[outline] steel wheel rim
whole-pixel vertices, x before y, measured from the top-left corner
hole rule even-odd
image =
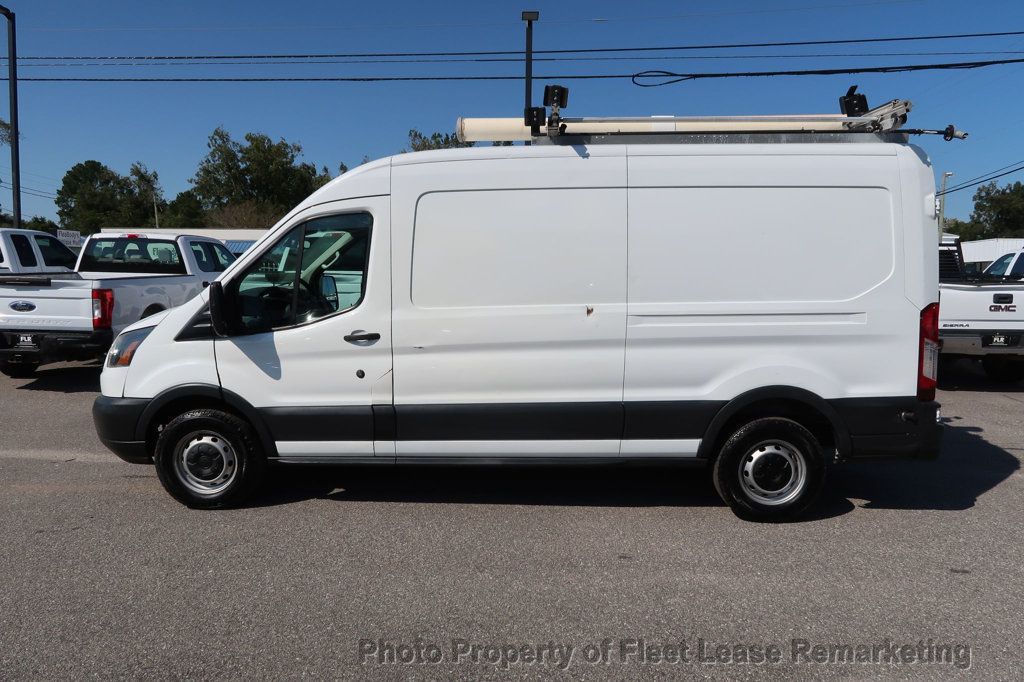
[[[807,481],[807,465],[805,457],[801,451],[790,443],[779,440],[766,440],[749,449],[739,462],[738,475],[744,494],[753,501],[766,506],[777,506],[786,504],[797,498],[805,489]]]
[[[211,432],[192,433],[181,439],[175,452],[174,469],[176,477],[189,491],[202,496],[211,496],[221,493],[230,486],[238,475],[238,458],[231,444],[221,435]]]

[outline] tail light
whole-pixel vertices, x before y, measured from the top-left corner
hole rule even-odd
[[[113,291],[109,289],[94,289],[92,292],[92,318],[94,330],[110,329],[112,325],[114,302],[114,298]]]
[[[939,303],[931,303],[922,310],[920,318],[919,361],[918,372],[918,385],[917,398],[922,401],[931,401],[935,399],[940,345],[938,331]]]

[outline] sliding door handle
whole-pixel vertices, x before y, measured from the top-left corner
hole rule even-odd
[[[346,342],[353,343],[372,341],[378,341],[381,337],[380,333],[372,332],[368,332],[361,330],[356,330],[351,333],[343,337]]]

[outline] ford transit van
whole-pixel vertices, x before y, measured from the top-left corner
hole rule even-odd
[[[93,415],[102,441],[127,462],[153,463],[167,492],[192,507],[239,504],[275,463],[538,463],[693,462],[710,466],[720,497],[744,518],[781,519],[806,510],[834,464],[863,458],[934,457],[940,440],[935,389],[937,354],[938,246],[933,171],[921,150],[900,140],[822,141],[809,137],[794,142],[680,143],[598,141],[470,148],[404,154],[362,165],[329,183],[296,207],[201,294],[184,305],[137,322],[118,336],[107,358]]]

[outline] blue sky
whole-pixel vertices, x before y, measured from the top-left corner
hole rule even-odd
[[[381,0],[375,3],[234,1],[8,1],[17,14],[19,55],[115,55],[382,52],[522,49],[521,9],[539,9],[535,49],[784,41],[1024,30],[1024,4],[1018,0],[931,3],[923,0],[824,0],[649,2],[436,2]],[[124,174],[136,159],[158,172],[167,199],[187,188],[211,131],[220,124],[237,137],[254,130],[303,144],[306,159],[336,172],[338,163],[390,155],[403,147],[409,129],[450,131],[457,116],[516,116],[521,112],[523,93],[520,81],[501,82],[260,84],[238,83],[22,83],[19,91],[22,137],[22,184],[41,193],[54,193],[68,167],[95,158]],[[911,126],[940,128],[951,122],[970,133],[968,141],[947,143],[933,137],[921,139],[938,172],[950,170],[963,180],[1024,158],[1024,63],[981,70],[899,74],[702,81],[649,89],[636,88],[628,80],[572,81],[569,115],[808,113],[837,111],[837,97],[855,82],[873,105],[898,97],[914,101]],[[1024,36],[985,39],[686,53],[717,58],[537,63],[534,74],[627,73],[645,69],[708,71],[795,69],[1024,57]],[[176,76],[521,74],[521,64],[396,64],[75,66],[43,67],[21,62],[19,75],[157,75]],[[1019,51],[1023,54],[721,59],[720,55],[957,51]],[[23,212],[55,218],[57,210],[50,199],[24,196]],[[948,215],[966,218],[973,189],[949,195]],[[0,152],[0,177],[9,182],[11,162]],[[10,210],[10,189],[0,190],[0,205]],[[7,100],[0,99],[4,119]]]

